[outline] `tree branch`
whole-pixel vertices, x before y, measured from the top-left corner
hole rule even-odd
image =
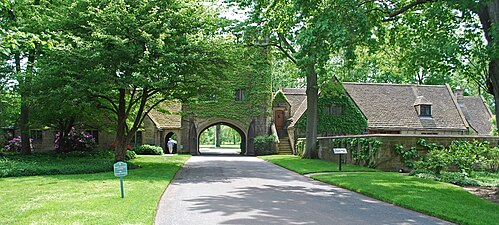
[[[117,113],[118,111],[118,107],[113,101],[111,98],[103,95],[95,95],[95,97],[100,98],[101,98],[108,101],[113,107],[112,109],[108,107],[100,107],[102,108],[109,109],[114,112]]]
[[[381,20],[384,22],[392,21],[393,19],[399,15],[404,13],[409,10],[415,7],[423,4],[430,3],[438,1],[439,0],[415,0],[414,2],[407,4],[409,5],[403,6],[403,7],[388,14],[388,18]]]

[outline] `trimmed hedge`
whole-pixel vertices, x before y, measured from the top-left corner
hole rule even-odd
[[[163,154],[163,150],[162,148],[158,146],[148,145],[141,145],[139,146],[135,146],[133,149],[134,152],[139,155],[161,155]]]
[[[257,156],[274,154],[276,153],[274,147],[273,149],[273,145],[275,142],[274,136],[270,135],[268,136],[256,136],[254,140],[255,148],[255,153]]]

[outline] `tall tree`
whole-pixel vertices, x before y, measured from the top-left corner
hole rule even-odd
[[[486,54],[482,51],[477,51],[470,53],[482,58],[481,59],[469,61],[469,68],[477,72],[474,74],[467,74],[467,77],[475,82],[478,86],[482,86],[485,82],[488,87],[488,92],[494,96],[495,106],[495,111],[498,112],[499,106],[499,50],[498,46],[499,34],[498,30],[499,18],[499,0],[482,0],[478,1],[460,0],[448,0],[444,1],[428,0],[394,1],[388,1],[384,6],[386,14],[385,21],[389,21],[402,20],[403,15],[412,12],[417,12],[422,9],[433,9],[444,8],[453,12],[454,18],[448,18],[451,20],[459,20],[463,21],[460,28],[453,30],[458,33],[469,28],[470,20],[477,18],[479,19],[484,36],[486,40]],[[468,45],[478,50],[483,47],[472,44],[481,41],[476,39],[476,35],[466,37],[471,44]],[[482,61],[485,57],[487,61],[487,75],[483,77],[483,65]],[[440,18],[432,19],[436,24],[440,22],[445,22]],[[462,20],[467,18],[468,21]],[[476,30],[474,27],[470,29]],[[496,112],[496,120],[498,115]],[[433,33],[429,32],[430,36]]]
[[[24,0],[20,1],[4,1],[0,2],[0,33],[2,38],[0,40],[0,53],[5,61],[2,61],[3,72],[10,75],[8,79],[15,79],[17,85],[15,90],[18,92],[21,100],[19,125],[21,133],[21,141],[22,143],[21,154],[30,154],[31,150],[29,138],[30,127],[29,118],[29,113],[30,109],[29,98],[31,94],[31,81],[33,76],[36,72],[35,67],[36,60],[40,53],[39,49],[43,42],[42,32],[44,28],[45,8],[49,3],[42,5],[40,0]]]
[[[89,95],[98,101],[98,106],[115,114],[115,161],[123,161],[127,145],[143,121],[149,111],[164,101],[175,99],[186,100],[213,84],[213,79],[223,76],[224,70],[229,64],[230,51],[234,47],[227,36],[219,34],[221,22],[215,10],[201,1],[193,0],[188,1],[172,0],[167,1],[119,0],[88,0],[69,4],[56,20],[59,27],[54,29],[62,34],[63,40],[50,53],[54,58],[52,66],[56,67],[63,66],[66,73]],[[57,65],[59,61],[65,62],[61,65]]]
[[[241,24],[244,39],[251,45],[264,46],[273,46],[292,62],[300,69],[302,76],[306,78],[307,110],[307,132],[306,136],[307,142],[303,157],[310,158],[316,155],[318,74],[326,75],[326,66],[332,56],[339,56],[344,59],[349,60],[354,57],[355,46],[363,46],[375,42],[373,31],[377,23],[381,21],[378,13],[374,10],[377,6],[375,1],[342,0],[338,1],[308,1],[260,0],[246,1],[228,1],[236,2],[242,7],[250,8],[249,18]]]

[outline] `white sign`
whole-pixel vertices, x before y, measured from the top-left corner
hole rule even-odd
[[[333,148],[334,155],[335,154],[347,154],[347,149],[345,148]]]
[[[120,177],[127,176],[128,174],[127,167],[127,163],[123,162],[119,162],[115,163],[113,167],[114,167],[114,174],[116,177]]]

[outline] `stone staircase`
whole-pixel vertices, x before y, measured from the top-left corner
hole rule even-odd
[[[289,139],[288,137],[281,137],[283,138],[279,138],[278,149],[278,154],[283,155],[291,155],[293,154],[292,149],[290,144]]]

